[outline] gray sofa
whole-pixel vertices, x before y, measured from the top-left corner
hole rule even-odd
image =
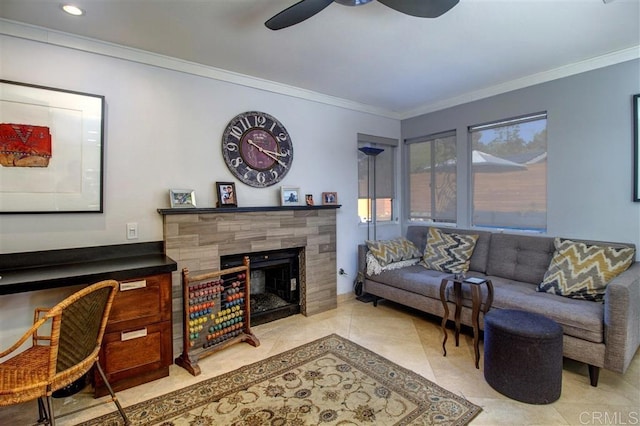
[[[607,285],[604,303],[575,299],[536,291],[536,286],[541,282],[555,251],[553,237],[509,234],[505,233],[440,227],[440,231],[479,235],[470,263],[468,275],[491,278],[495,291],[492,309],[521,309],[541,314],[558,322],[563,327],[563,356],[588,364],[591,385],[596,387],[600,367],[621,373],[626,371],[640,344],[640,262],[635,262],[625,271]],[[421,265],[408,266],[398,269],[385,271],[371,276],[367,275],[365,263],[367,246],[363,244],[359,246],[358,260],[363,284],[363,291],[378,298],[390,300],[440,317],[444,315],[439,289],[442,278],[451,274],[430,270]],[[427,240],[428,226],[409,226],[406,237],[423,253]],[[463,306],[461,320],[462,324],[471,325],[471,291],[463,285]],[[619,247],[634,247],[634,244],[586,241],[582,242],[603,244]],[[449,296],[449,319],[453,319],[455,306]],[[486,286],[482,286],[483,300],[486,295]],[[483,328],[482,313],[479,326]]]

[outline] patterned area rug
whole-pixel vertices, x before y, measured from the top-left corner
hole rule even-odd
[[[200,425],[205,426],[235,425],[239,426],[280,425],[466,425],[481,411],[479,407],[420,376],[340,336],[334,334],[267,359],[171,393],[124,409],[134,425],[160,425],[165,426]],[[117,412],[87,422],[81,425],[123,425],[122,419]]]

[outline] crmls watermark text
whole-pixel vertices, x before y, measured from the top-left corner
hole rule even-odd
[[[586,411],[580,413],[579,418],[580,424],[585,425],[640,425],[640,415],[638,411],[620,412],[612,411]]]

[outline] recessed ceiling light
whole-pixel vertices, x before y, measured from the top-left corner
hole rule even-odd
[[[76,16],[80,16],[84,14],[84,11],[80,8],[76,6],[69,4],[64,4],[63,6],[62,4],[62,9],[69,14]]]

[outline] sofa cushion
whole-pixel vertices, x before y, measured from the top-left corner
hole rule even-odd
[[[636,251],[632,248],[617,248],[604,245],[593,245],[560,238],[555,238],[554,245],[556,250],[543,280],[537,287],[537,291],[550,293],[577,299],[582,299],[594,301],[602,301],[604,297],[606,286],[610,281],[629,267],[633,261]]]
[[[430,227],[423,258],[424,266],[429,269],[443,272],[456,273],[467,272],[469,269],[471,257],[478,239],[478,235],[473,235],[441,232],[438,228]]]
[[[410,259],[418,258],[422,255],[415,245],[410,241],[403,237],[402,237],[391,240],[374,241],[370,240],[366,241],[367,246],[369,250],[379,263],[382,268],[392,263]]]
[[[490,276],[494,287],[494,297],[492,309],[521,309],[543,315],[556,321],[563,327],[564,334],[596,343],[602,343],[604,339],[604,305],[596,302],[568,298],[546,293],[536,292],[536,285]],[[471,306],[471,300],[465,301],[465,305]],[[463,288],[463,297],[470,297],[470,293],[466,295]],[[484,300],[486,288],[482,286]]]
[[[604,304],[589,301],[567,298],[547,293],[536,292],[536,285],[492,276],[485,277],[491,279],[494,289],[494,297],[491,309],[518,309],[541,314],[558,322],[563,328],[564,334],[591,342],[600,343],[604,342]],[[462,284],[462,304],[471,310],[472,304],[471,285]],[[447,301],[455,303],[452,286],[447,286]],[[482,301],[486,301],[487,293],[487,285],[480,285]]]
[[[491,238],[491,242],[487,268],[487,274],[537,285],[543,280],[544,275],[547,270],[554,252],[553,238],[537,236],[494,233]]]
[[[415,265],[399,269],[383,271],[372,279],[379,283],[438,300],[440,300],[439,290],[442,279],[451,275],[450,274],[432,270],[427,270],[421,265]]]

